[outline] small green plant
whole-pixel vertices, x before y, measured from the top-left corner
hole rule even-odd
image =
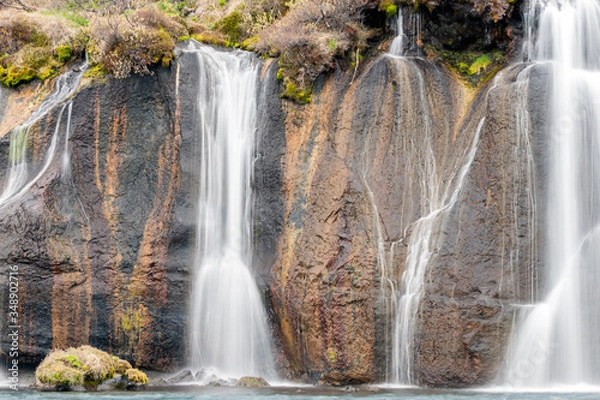
[[[328,348],[327,353],[328,358],[331,364],[335,364],[337,360],[337,355],[336,351],[332,348]]]
[[[234,42],[238,42],[241,40],[244,33],[241,24],[243,20],[242,14],[238,11],[235,11],[224,17],[216,23],[216,28],[221,32],[227,37],[229,41]]]
[[[65,357],[65,358],[69,365],[75,368],[80,368],[82,367],[81,363],[77,357],[73,355],[70,354]]]
[[[221,6],[225,6],[226,4],[226,0],[219,0],[219,5]]]
[[[288,81],[285,85],[285,91],[280,95],[284,98],[287,98],[296,102],[299,104],[303,105],[307,104],[311,102],[311,95],[312,93],[311,88],[299,89],[295,83]]]
[[[398,12],[397,7],[393,0],[384,0],[379,3],[379,9],[385,12],[388,16],[389,17],[396,16]]]
[[[481,73],[481,72],[486,70],[488,66],[492,63],[492,60],[490,56],[486,54],[484,54],[480,56],[469,66],[468,71],[469,75],[472,75]]]
[[[68,61],[72,56],[72,48],[69,46],[64,45],[66,46],[58,46],[55,51],[56,53],[56,57],[58,61],[63,62]]]
[[[335,52],[335,51],[337,47],[337,42],[335,38],[333,39],[332,39],[328,42],[328,46],[330,50],[330,51]]]

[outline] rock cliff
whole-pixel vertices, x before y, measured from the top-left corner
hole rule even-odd
[[[399,356],[411,369],[406,378],[421,385],[462,387],[492,382],[501,364],[516,302],[533,298],[542,238],[545,146],[543,141],[546,70],[522,65],[509,66],[479,90],[469,89],[450,71],[427,60],[380,56],[361,67],[356,76],[340,71],[316,81],[312,104],[301,106],[280,99],[276,63],[266,63],[261,76],[259,130],[254,173],[254,267],[270,313],[280,374],[291,378],[337,385],[395,380]],[[49,169],[23,196],[0,210],[0,263],[19,267],[22,362],[37,363],[52,349],[89,344],[133,361],[137,366],[165,370],[185,366],[187,350],[187,320],[194,249],[199,147],[196,138],[195,87],[199,67],[184,52],[170,69],[156,69],[153,76],[85,82],[73,96],[68,141],[64,137],[65,112],[60,104],[30,128],[27,152],[29,165],[35,172],[44,161],[61,114],[60,141]],[[409,326],[403,327],[398,305],[408,284],[401,276],[407,271],[421,281]],[[2,110],[25,109],[36,97],[25,91],[0,94]],[[2,112],[1,165],[8,165],[9,132],[15,112]],[[405,356],[400,357],[401,332],[412,333]],[[0,275],[3,303],[7,305],[6,274]],[[69,151],[69,173],[65,173],[64,154]]]

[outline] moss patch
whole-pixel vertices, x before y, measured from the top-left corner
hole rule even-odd
[[[138,385],[144,385],[148,383],[148,379],[146,374],[143,372],[137,369],[130,368],[124,374],[127,379],[131,382]]]
[[[430,58],[434,58],[448,66],[452,70],[456,72],[468,85],[476,87],[489,81],[495,74],[499,70],[507,63],[502,53],[498,49],[488,53],[454,52],[456,51],[438,51],[429,46],[426,50]]]
[[[234,11],[217,22],[215,26],[221,32],[228,38],[228,41],[237,43],[241,40],[244,33],[241,25],[243,21],[243,15],[238,11]]]
[[[396,16],[398,12],[398,10],[394,0],[382,0],[379,4],[379,9],[383,11],[387,14],[388,17]]]

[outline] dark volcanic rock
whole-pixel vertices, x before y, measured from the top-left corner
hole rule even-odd
[[[491,1],[479,0],[456,1],[448,0],[426,0],[422,1],[408,0],[402,2],[410,4],[411,9],[415,5],[419,5],[419,12],[423,19],[423,35],[422,39],[425,44],[431,44],[439,50],[443,49],[459,51],[488,51],[494,49],[499,49],[507,53],[512,51],[516,42],[522,38],[522,22],[521,7],[524,3],[523,1],[495,0]]]
[[[71,173],[66,175],[61,169],[64,146],[64,124],[59,133],[59,147],[49,169],[33,188],[1,214],[0,258],[5,264],[18,264],[21,282],[20,293],[21,319],[23,326],[21,361],[38,362],[50,349],[89,344],[106,349],[141,366],[163,368],[181,363],[184,311],[187,289],[178,282],[179,270],[166,270],[170,229],[176,195],[179,189],[179,127],[177,103],[167,88],[174,88],[174,74],[161,69],[154,77],[132,77],[125,80],[112,80],[80,90],[73,100],[70,137],[69,141]],[[60,105],[31,130],[32,165],[45,157]]]

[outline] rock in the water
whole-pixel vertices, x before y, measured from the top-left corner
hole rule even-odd
[[[186,370],[183,370],[171,377],[163,379],[165,383],[172,384],[193,382],[196,380],[194,375],[192,371],[188,369],[184,369]]]
[[[270,386],[268,382],[264,379],[261,377],[257,377],[245,376],[241,378],[240,378],[237,384],[238,387],[250,387],[255,388],[268,387]]]
[[[107,380],[112,379],[116,371],[121,367],[130,363],[88,345],[77,348],[70,348],[66,350],[54,350],[46,357],[38,367],[35,374],[38,386],[59,391],[72,390],[83,386],[86,390],[96,390],[100,384]],[[137,383],[142,381],[145,375],[141,376],[131,373],[128,379]],[[125,374],[134,370],[128,369]]]

